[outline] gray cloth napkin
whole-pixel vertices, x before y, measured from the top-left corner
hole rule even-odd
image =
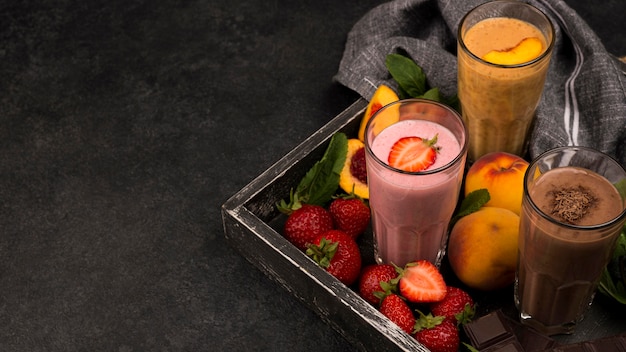
[[[537,111],[537,118],[531,137],[529,154],[532,159],[550,148],[572,145],[591,147],[611,155],[626,168],[626,79],[617,60],[604,47],[600,40],[579,15],[561,0],[531,0],[527,2],[539,8],[551,18],[556,32],[556,43],[542,99]],[[372,10],[356,23],[348,35],[344,54],[335,80],[359,93],[362,97],[369,100],[378,86],[384,84],[397,88],[385,65],[385,56],[390,53],[401,53],[409,56],[424,69],[430,86],[439,88],[444,95],[456,95],[457,83],[456,40],[458,25],[465,14],[485,0],[397,0],[380,5]]]

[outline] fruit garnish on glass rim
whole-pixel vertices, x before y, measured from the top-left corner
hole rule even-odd
[[[397,141],[392,147],[388,157],[388,164],[394,168],[410,172],[417,172],[427,170],[435,161],[439,148],[436,144],[438,135],[436,135],[431,139],[425,139],[416,136],[408,137],[404,137]]]
[[[482,57],[483,60],[496,64],[507,65],[514,65],[528,62],[538,57],[543,52],[543,45],[540,39],[535,37],[529,37],[524,39],[514,47],[501,50],[493,50],[489,52]]]

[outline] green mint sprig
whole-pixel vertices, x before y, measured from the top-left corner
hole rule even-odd
[[[339,186],[339,177],[344,165],[348,150],[348,138],[344,133],[338,132],[333,135],[325,152],[322,158],[312,166],[299,183],[295,190],[291,189],[289,200],[282,200],[277,204],[277,208],[282,212],[287,214],[301,207],[303,203],[324,206],[332,197]]]
[[[472,213],[477,211],[485,204],[490,200],[490,196],[487,189],[478,189],[470,193],[463,199],[457,212],[453,217],[451,221],[451,227],[461,218]]]
[[[392,77],[398,84],[398,94],[401,99],[410,98],[420,98],[432,100],[445,104],[459,111],[459,101],[457,96],[450,97],[446,97],[441,94],[438,88],[429,88],[427,83],[426,76],[422,68],[411,59],[405,56],[398,54],[387,54],[385,64]]]
[[[619,236],[611,259],[603,271],[599,282],[598,289],[601,293],[613,298],[620,303],[626,305],[626,224]]]

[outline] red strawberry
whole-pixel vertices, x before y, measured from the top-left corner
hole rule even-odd
[[[347,285],[351,285],[358,279],[361,268],[361,257],[359,248],[354,239],[341,230],[329,230],[317,236],[315,240],[308,247],[306,254],[319,264],[323,268],[342,282]]]
[[[333,228],[332,218],[329,212],[322,206],[305,204],[298,209],[292,212],[287,219],[284,228],[283,234],[286,239],[303,251],[307,249],[307,244],[312,242],[318,235]]]
[[[359,294],[367,301],[374,305],[378,305],[380,302],[380,294],[396,292],[397,288],[389,282],[393,279],[396,278],[398,274],[393,265],[387,264],[373,264],[365,267],[361,272],[358,290]]]
[[[352,237],[356,239],[359,235],[363,233],[369,224],[370,220],[370,208],[360,199],[353,196],[348,196],[345,198],[337,198],[332,201],[328,209],[330,213],[336,228],[345,232]]]
[[[409,334],[412,333],[415,323],[415,318],[408,304],[399,296],[395,294],[391,294],[384,297],[381,303],[380,312],[401,328],[403,330]]]
[[[448,319],[441,316],[434,316],[431,314],[425,315],[418,311],[419,316],[416,320],[415,327],[415,338],[432,352],[458,352],[460,341],[459,331],[456,324],[453,320]]]
[[[437,134],[432,139],[428,140],[420,137],[404,137],[397,141],[393,146],[388,157],[388,161],[389,165],[397,169],[412,172],[416,172],[425,170],[435,162],[437,153],[439,148],[435,145],[437,141]]]
[[[401,295],[411,302],[418,303],[427,303],[441,301],[445,296],[447,287],[441,274],[437,268],[433,264],[426,260],[419,260],[419,261],[408,263],[401,272],[399,278],[399,288]]]
[[[431,304],[430,307],[432,314],[438,316],[443,316],[450,320],[452,320],[462,324],[469,322],[473,319],[475,311],[474,301],[468,293],[460,288],[448,286],[446,295],[442,301],[436,302]]]

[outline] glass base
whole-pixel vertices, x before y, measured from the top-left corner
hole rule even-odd
[[[428,260],[433,264],[439,269],[445,256],[447,248],[445,246],[438,251],[434,260],[426,258],[421,258]],[[393,261],[386,261],[379,253],[378,247],[375,242],[373,245],[374,249],[374,258],[377,264],[394,264],[403,267],[406,263],[400,265]],[[412,259],[409,261],[416,261],[420,259]],[[404,261],[409,260],[408,258]]]
[[[565,323],[555,326],[547,326],[538,321],[534,319],[529,315],[524,313],[520,313],[520,322],[525,325],[543,334],[548,336],[564,334],[573,334],[578,322],[571,322]]]

